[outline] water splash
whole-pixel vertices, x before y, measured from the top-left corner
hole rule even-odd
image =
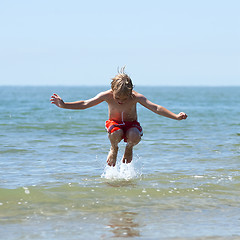
[[[141,172],[137,169],[134,168],[134,163],[132,162],[128,164],[127,164],[120,162],[118,163],[117,163],[115,167],[106,166],[103,173],[102,173],[101,177],[110,180],[129,180],[137,178],[141,176]]]

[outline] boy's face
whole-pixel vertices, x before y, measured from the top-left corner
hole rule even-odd
[[[126,103],[130,97],[130,95],[118,93],[114,91],[113,92],[113,97],[116,102],[121,105],[122,104]]]

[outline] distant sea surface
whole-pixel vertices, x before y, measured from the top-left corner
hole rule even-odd
[[[109,116],[106,102],[86,110],[71,110],[61,109],[51,104],[49,100],[52,93],[57,93],[66,101],[73,101],[91,98],[101,91],[109,89],[104,87],[0,87],[0,239],[12,240],[21,239],[69,239],[175,239],[240,239],[240,87],[136,87],[136,91],[141,92],[150,100],[163,106],[176,113],[183,111],[189,115],[187,120],[177,121],[159,116],[139,105],[138,110],[139,120],[143,128],[144,134],[142,140],[134,149],[134,158],[132,164],[120,164],[125,144],[120,142],[117,167],[111,168],[106,166],[106,160],[110,145],[104,125]]]

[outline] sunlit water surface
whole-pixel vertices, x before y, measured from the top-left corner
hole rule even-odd
[[[127,165],[120,163],[125,145],[121,142],[117,166],[113,168],[106,166],[106,158],[110,147],[104,125],[107,115],[107,105],[103,103],[93,108],[82,111],[62,110],[50,104],[49,99],[52,93],[57,92],[66,102],[90,98],[106,88],[98,87],[0,87],[0,235],[2,239],[110,239],[114,238],[147,239],[240,239],[240,102],[239,96],[240,88],[189,88],[172,87],[136,88],[136,90],[144,94],[152,101],[164,106],[177,113],[182,110],[190,115],[186,121],[176,121],[159,116],[140,106],[138,108],[139,119],[144,131],[143,139],[134,150],[134,161]]]

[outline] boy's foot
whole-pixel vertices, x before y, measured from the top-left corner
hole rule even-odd
[[[124,163],[130,163],[132,161],[133,153],[133,147],[131,146],[126,145],[125,151],[122,161]]]
[[[111,146],[107,159],[107,163],[109,166],[113,166],[113,168],[116,164],[117,155],[118,151],[118,147],[115,147],[115,148]]]

